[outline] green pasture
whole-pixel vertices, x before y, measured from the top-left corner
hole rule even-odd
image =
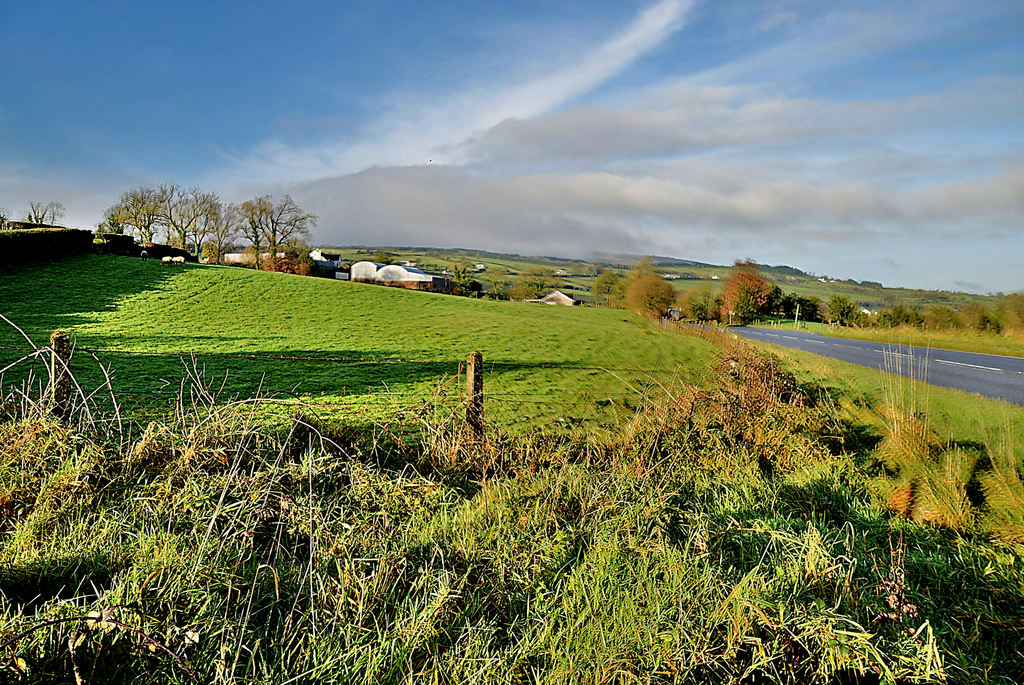
[[[749,325],[750,327],[788,330],[803,330],[823,333],[833,330],[832,326],[826,323],[801,321],[797,322],[793,319],[771,319],[755,322]]]
[[[460,365],[474,349],[484,353],[489,414],[511,423],[537,416],[571,422],[634,408],[645,392],[676,381],[695,382],[703,372],[712,350],[707,342],[662,331],[623,310],[558,307],[471,299],[324,279],[201,265],[166,266],[154,261],[97,255],[0,274],[0,311],[38,344],[45,344],[54,328],[69,329],[78,347],[73,368],[85,389],[98,387],[104,379],[95,360],[80,349],[104,350],[96,355],[109,369],[115,392],[146,398],[176,393],[188,367],[228,397],[260,393],[332,401],[418,401],[437,391],[458,397]],[[13,326],[0,327],[0,347],[26,344]],[[22,382],[32,363],[25,361],[7,372],[4,385]],[[3,368],[25,352],[0,350]]]
[[[895,344],[911,345],[920,348],[937,348],[979,353],[1024,357],[1024,337],[1018,332],[1010,332],[1003,334],[965,330],[961,331],[938,331],[922,330],[906,326],[895,328],[858,328],[842,327],[832,330],[821,330],[826,334],[841,337]]]
[[[919,416],[937,436],[953,443],[993,445],[1008,441],[1014,444],[1016,449],[1024,449],[1024,408],[1005,402],[933,385],[917,380],[888,375],[877,370],[803,351],[754,341],[747,342],[778,356],[803,384],[820,389],[852,419],[860,423],[864,430],[880,435],[884,433],[885,428],[880,409],[884,404],[893,403],[900,409]]]

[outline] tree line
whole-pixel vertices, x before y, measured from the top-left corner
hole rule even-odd
[[[591,293],[607,305],[625,307],[642,314],[663,316],[674,306],[682,318],[704,321],[743,324],[766,319],[783,319],[830,323],[854,327],[887,327],[906,326],[934,330],[969,330],[998,333],[1007,330],[1024,330],[1024,293],[1000,294],[992,308],[975,301],[956,310],[940,304],[921,311],[903,303],[877,313],[870,312],[845,295],[835,294],[826,303],[817,297],[782,291],[778,284],[763,277],[756,262],[748,260],[735,262],[732,275],[723,281],[720,289],[710,282],[676,295],[668,282],[655,272],[649,257],[636,264],[624,277],[610,268],[601,272],[591,285]],[[525,282],[535,286],[528,292],[535,292],[550,284],[538,281],[534,273]]]
[[[866,328],[874,327],[883,328],[910,327],[923,330],[946,331],[967,331],[999,333],[1009,330],[1024,331],[1024,292],[999,294],[991,307],[979,302],[970,302],[957,309],[944,305],[935,305],[922,310],[903,304],[896,305],[875,314],[864,311],[846,297],[839,295],[833,296],[829,303],[829,313],[835,323],[846,326]]]
[[[721,293],[711,283],[677,294],[669,282],[656,272],[650,257],[637,263],[623,276],[609,269],[600,273],[591,285],[591,294],[603,300],[606,305],[624,307],[644,315],[664,315],[674,307],[681,317],[695,320],[746,323],[761,317],[776,316],[793,318],[798,311],[802,320],[820,321],[821,311],[821,300],[783,292],[778,285],[760,276],[758,265],[751,261],[736,262],[733,275],[724,281]]]
[[[241,239],[247,241],[254,251],[256,268],[281,270],[278,255],[283,250],[302,251],[318,219],[316,215],[305,211],[287,194],[275,202],[271,195],[261,195],[240,203],[225,203],[216,193],[195,187],[185,188],[173,183],[167,183],[157,186],[142,186],[126,191],[105,212],[97,234],[131,234],[143,244],[151,244],[161,237],[167,244],[190,251],[213,262],[220,262],[225,254]]]
[[[28,223],[44,225],[56,225],[65,217],[65,208],[62,203],[54,201],[46,202],[40,202],[30,201],[22,220]],[[7,229],[10,222],[14,220],[11,212],[4,208],[0,208],[0,229]]]

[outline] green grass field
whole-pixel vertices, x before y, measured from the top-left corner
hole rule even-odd
[[[550,307],[533,304],[475,300],[361,284],[231,268],[190,265],[176,267],[111,256],[89,256],[59,264],[41,265],[0,276],[0,311],[43,345],[53,329],[68,328],[81,348],[149,354],[98,354],[102,363],[110,365],[114,390],[130,395],[155,396],[176,392],[189,354],[238,354],[250,357],[197,357],[197,364],[225,394],[247,396],[258,388],[267,393],[328,401],[382,398],[417,400],[447,381],[446,392],[458,393],[458,368],[472,350],[484,353],[488,407],[495,418],[513,423],[539,417],[578,420],[634,407],[646,388],[676,381],[694,382],[706,367],[712,347],[704,341],[670,334],[622,310]],[[74,367],[83,384],[94,388],[103,380],[96,364],[87,354],[77,353]],[[13,327],[0,327],[0,346],[25,344]],[[307,357],[352,360],[347,362],[272,358]],[[7,383],[15,381],[24,364],[7,373]],[[8,363],[21,353],[0,349]]]

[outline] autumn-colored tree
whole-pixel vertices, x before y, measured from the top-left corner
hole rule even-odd
[[[751,321],[759,314],[764,313],[770,302],[772,291],[771,284],[759,275],[758,263],[748,260],[734,262],[735,273],[726,280],[724,287],[724,302],[726,312],[732,312],[733,321],[741,323]]]
[[[649,274],[632,280],[627,289],[625,298],[627,306],[637,314],[662,316],[675,301],[675,293],[671,285],[661,277],[655,274]]]

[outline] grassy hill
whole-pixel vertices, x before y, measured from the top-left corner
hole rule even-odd
[[[415,400],[429,395],[440,383],[448,381],[447,392],[458,392],[458,367],[472,350],[483,352],[487,372],[486,389],[495,415],[512,419],[558,415],[575,420],[622,405],[633,406],[648,385],[676,380],[693,381],[710,355],[710,344],[661,331],[624,311],[476,300],[369,285],[232,268],[191,265],[172,267],[150,261],[95,255],[0,275],[0,311],[40,344],[57,328],[70,329],[80,347],[109,351],[97,355],[110,366],[114,388],[129,395],[155,396],[174,393],[184,373],[182,355],[247,355],[198,357],[197,366],[228,395],[262,391],[331,401],[365,397]],[[91,387],[103,380],[95,363],[87,354],[77,354],[76,371]],[[25,343],[13,328],[0,327],[0,345],[15,346]],[[13,361],[20,352],[0,349],[3,360]],[[8,383],[19,377],[8,372]]]

